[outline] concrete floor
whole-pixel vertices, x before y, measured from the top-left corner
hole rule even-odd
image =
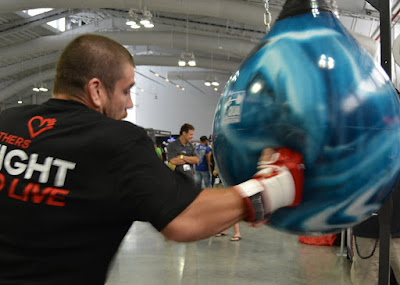
[[[123,242],[111,268],[106,285],[125,285],[129,284],[152,285],[166,284],[177,285],[201,285],[226,284],[233,285],[246,284],[255,285],[259,284],[268,285],[272,284],[285,285],[301,284],[314,285],[351,285],[349,274],[351,263],[346,257],[338,257],[339,247],[313,246],[299,243],[297,236],[280,232],[267,226],[256,229],[250,227],[245,223],[239,224],[243,240],[236,242],[229,241],[234,229],[229,229],[230,235],[222,237],[212,237],[201,241],[190,243],[178,243],[167,240],[147,223],[135,222]]]

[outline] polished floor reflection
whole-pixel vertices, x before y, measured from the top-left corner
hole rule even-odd
[[[298,237],[277,231],[269,227],[264,227],[257,229],[251,228],[245,223],[239,224],[243,239],[235,242],[229,241],[234,229],[229,229],[231,235],[222,237],[214,237],[197,242],[189,243],[178,243],[167,240],[147,223],[136,222],[132,226],[121,247],[110,270],[107,285],[125,285],[129,284],[152,285],[164,284],[179,285],[200,285],[227,284],[232,285],[247,284],[254,285],[258,284],[299,285],[303,284],[312,285],[338,285],[351,284],[349,274],[351,263],[344,257],[338,256],[339,248],[335,247],[314,246],[298,243]]]

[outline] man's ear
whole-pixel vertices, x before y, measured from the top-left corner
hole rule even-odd
[[[96,109],[102,109],[102,96],[107,94],[103,94],[105,91],[103,86],[101,82],[98,78],[93,78],[88,82],[87,86],[89,95],[89,99]]]

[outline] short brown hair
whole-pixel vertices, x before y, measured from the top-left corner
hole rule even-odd
[[[183,132],[188,133],[190,129],[191,130],[192,130],[196,129],[190,124],[186,123],[185,124],[181,126],[180,133],[181,136]]]
[[[115,41],[103,36],[91,34],[86,34],[78,37],[68,44],[62,53],[57,63],[56,74],[53,90],[53,94],[65,94],[76,97],[82,97],[85,93],[85,85],[93,78],[98,78],[105,87],[110,95],[114,90],[116,82],[123,77],[123,66],[125,62],[134,66],[134,61],[132,56],[122,45]]]

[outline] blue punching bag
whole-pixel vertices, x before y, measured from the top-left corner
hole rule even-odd
[[[394,188],[399,177],[400,163],[400,115],[399,101],[395,90],[385,72],[357,42],[341,24],[324,0],[292,0],[286,2],[279,18],[266,36],[230,78],[217,106],[213,128],[214,157],[223,183],[227,186],[235,185],[251,178],[257,171],[256,166],[261,151],[267,147],[287,147],[301,153],[305,160],[305,186],[303,199],[299,207],[283,208],[273,213],[269,221],[271,226],[284,231],[300,234],[319,234],[335,232],[363,221],[379,208]]]

